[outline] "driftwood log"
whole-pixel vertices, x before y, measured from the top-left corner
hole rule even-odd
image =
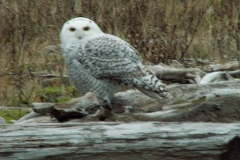
[[[240,81],[234,81],[220,82],[209,84],[198,84],[172,85],[167,88],[174,98],[170,99],[163,99],[161,103],[160,102],[146,96],[139,91],[133,90],[117,93],[112,100],[113,109],[116,116],[111,119],[111,116],[107,117],[112,120],[129,121],[193,121],[216,122],[223,122],[240,121],[240,106],[239,108],[240,100]],[[51,103],[33,103],[35,112],[33,112],[17,121],[17,123],[22,123],[51,122],[48,114],[44,120],[42,117],[40,119],[30,119],[38,116],[42,116],[48,113],[62,122],[73,118],[77,119],[81,118],[81,121],[87,121],[93,117],[102,117],[106,111],[101,107],[101,101],[92,93],[87,93],[87,94],[63,104]]]
[[[240,144],[240,123],[222,124],[224,123],[176,123],[146,122],[124,123],[112,122],[72,123],[35,124],[13,125],[0,125],[0,158],[4,160],[12,160],[19,159],[30,160],[49,159],[53,160],[92,159],[99,159],[103,160],[112,159],[181,159],[197,160],[198,159],[220,159],[227,160],[240,158],[240,154],[239,150]]]
[[[88,93],[81,97],[75,98],[68,102],[63,104],[53,103],[33,103],[33,107],[34,111],[18,120],[12,125],[0,125],[0,159],[92,159],[223,159],[240,159],[240,123],[237,122],[240,120],[240,81],[232,77],[239,77],[240,71],[219,71],[211,73],[207,73],[195,68],[184,69],[170,68],[163,66],[147,66],[159,78],[165,81],[171,81],[172,85],[168,85],[167,90],[173,95],[173,99],[163,99],[161,103],[144,95],[140,92],[135,90],[130,90],[118,93],[112,98],[113,113],[98,99],[94,93]],[[99,120],[104,120],[107,122],[99,122]]]

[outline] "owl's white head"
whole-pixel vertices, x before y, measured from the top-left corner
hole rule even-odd
[[[78,46],[82,43],[87,41],[100,35],[103,34],[103,33],[96,23],[93,21],[89,19],[81,17],[77,17],[79,18],[74,18],[64,23],[60,35],[61,44],[62,48],[65,48],[69,46]]]

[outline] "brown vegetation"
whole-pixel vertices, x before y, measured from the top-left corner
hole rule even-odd
[[[60,75],[66,74],[61,56],[59,45],[59,33],[64,22],[71,18],[81,16],[93,19],[102,29],[105,32],[116,35],[130,42],[141,54],[144,59],[153,63],[163,62],[167,64],[171,62],[172,59],[183,60],[187,58],[212,60],[216,58],[222,60],[227,61],[238,57],[240,53],[239,31],[240,27],[240,8],[240,1],[236,0],[229,1],[219,0],[206,1],[186,0],[181,1],[177,0],[154,0],[150,1],[140,0],[70,0],[23,0],[19,1],[11,0],[2,0],[0,3],[0,46],[1,50],[0,59],[0,105],[15,106],[34,101],[42,101],[38,91],[46,86],[45,81],[36,74],[40,72],[55,73]],[[47,85],[59,86],[63,93],[67,91],[63,77]]]

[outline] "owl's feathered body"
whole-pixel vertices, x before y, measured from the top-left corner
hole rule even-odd
[[[165,86],[158,78],[145,68],[140,59],[139,54],[132,46],[123,40],[113,35],[103,33],[97,25],[91,20],[84,18],[74,18],[64,24],[60,37],[63,51],[63,55],[68,71],[73,83],[82,93],[93,92],[99,96],[99,97],[111,99],[113,94],[121,90],[121,86],[126,85],[139,90],[145,94],[153,98],[158,99],[161,97],[171,97],[165,90]]]

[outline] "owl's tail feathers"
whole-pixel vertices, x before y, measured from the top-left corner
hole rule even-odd
[[[162,81],[157,78],[157,77],[150,72],[151,71],[146,70],[146,75],[135,79],[136,83],[141,85],[137,85],[137,89],[139,90],[146,95],[152,98],[156,99],[158,100],[163,98],[160,97],[167,98],[172,98],[172,95],[167,92],[165,88],[166,88],[166,85],[160,82]]]
[[[136,88],[144,94],[159,101],[162,101],[164,97],[165,98],[166,98],[170,99],[173,98],[172,95],[165,91],[161,91],[163,92],[156,93],[151,90],[143,88],[138,87]]]

